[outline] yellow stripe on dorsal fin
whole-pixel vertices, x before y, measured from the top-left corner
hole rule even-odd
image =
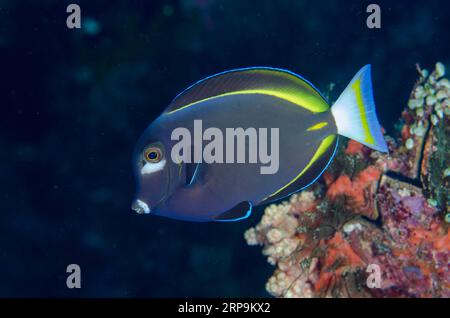
[[[167,115],[214,98],[223,97],[239,94],[265,94],[287,100],[314,113],[323,112],[329,110],[329,105],[317,89],[310,83],[298,75],[285,70],[265,67],[254,67],[234,70],[217,74],[206,78],[196,83],[185,90],[174,99],[165,111]]]

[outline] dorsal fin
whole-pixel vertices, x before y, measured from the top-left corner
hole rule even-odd
[[[255,93],[266,94],[286,99],[300,106],[313,112],[322,112],[328,110],[329,107],[325,99],[315,87],[309,82],[298,75],[286,70],[266,67],[253,67],[233,70],[217,74],[206,78],[192,85],[175,97],[164,113],[171,113],[196,104],[202,101],[213,98],[233,94]]]

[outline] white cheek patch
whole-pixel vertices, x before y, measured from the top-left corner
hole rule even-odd
[[[150,174],[161,170],[165,167],[166,161],[165,159],[157,163],[146,163],[141,169],[141,175]]]

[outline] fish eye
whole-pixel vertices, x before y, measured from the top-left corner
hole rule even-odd
[[[144,157],[147,162],[152,163],[156,163],[162,160],[162,151],[157,147],[148,147],[144,152]]]

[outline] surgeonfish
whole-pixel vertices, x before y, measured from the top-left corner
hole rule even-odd
[[[388,151],[375,111],[372,89],[370,65],[366,65],[357,73],[343,92],[331,107],[321,93],[309,82],[295,73],[281,69],[266,67],[256,67],[237,69],[210,76],[192,85],[175,97],[164,112],[146,129],[136,144],[133,156],[133,167],[138,189],[131,207],[139,214],[149,213],[182,220],[195,221],[236,221],[249,217],[253,206],[264,205],[281,199],[305,188],[315,182],[328,166],[334,156],[340,136],[348,137],[378,151],[384,152]],[[231,147],[223,146],[229,128],[240,129],[246,133],[245,147],[260,146],[258,153],[276,155],[278,163],[269,173],[262,173],[264,168],[269,171],[267,160],[254,161],[256,154],[251,152],[237,160],[228,160],[226,151],[238,150],[235,139]],[[174,151],[186,131],[196,139],[180,152]],[[215,156],[213,161],[202,158],[202,152],[213,142],[220,142],[210,154]],[[251,139],[254,135],[249,132],[259,133],[259,138],[278,143],[275,148]],[[242,159],[253,158],[252,162]]]

